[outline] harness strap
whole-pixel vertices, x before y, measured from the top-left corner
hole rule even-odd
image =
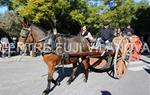
[[[49,54],[57,54],[53,51],[49,52],[44,52],[40,53],[42,54],[42,56]]]
[[[63,47],[64,47],[65,42],[64,35],[61,35],[62,41],[62,45],[63,43],[62,48],[63,48],[61,56],[62,56],[62,58],[61,63],[63,67],[62,72],[64,75],[64,66],[66,61],[65,56],[65,52]]]

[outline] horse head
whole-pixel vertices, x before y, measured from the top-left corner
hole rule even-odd
[[[42,50],[43,46],[43,43],[39,41],[41,39],[45,37],[45,33],[40,29],[36,26],[34,25],[32,25],[28,28],[23,28],[21,31],[19,39],[18,44],[17,44],[20,49],[23,50],[24,50],[24,49],[27,43],[28,44],[33,44],[36,49],[41,50]]]

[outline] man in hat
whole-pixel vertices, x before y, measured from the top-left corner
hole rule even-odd
[[[101,43],[102,44],[106,44],[112,42],[113,36],[114,35],[113,31],[110,27],[108,22],[104,22],[103,24],[103,28],[99,30],[99,33],[98,31],[96,38],[97,36],[96,46],[99,47]]]

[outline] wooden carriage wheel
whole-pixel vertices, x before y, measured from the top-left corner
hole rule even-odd
[[[127,65],[130,61],[131,57],[131,52],[132,54],[131,50],[130,41],[127,37],[117,37],[113,39],[113,43],[115,47],[115,53],[111,70],[107,72],[111,77],[119,79],[124,75],[127,70]]]

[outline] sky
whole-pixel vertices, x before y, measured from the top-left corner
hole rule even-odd
[[[3,6],[3,8],[1,5],[0,10],[0,14],[1,14],[5,13],[8,9],[7,6]],[[140,0],[135,0],[135,2],[138,2],[142,0]],[[149,0],[149,4],[150,2],[150,0]]]
[[[0,14],[1,14],[5,13],[8,9],[7,6],[1,6],[0,9]]]
[[[135,0],[135,2],[139,2],[141,0]]]
[[[136,2],[142,1],[140,0],[133,0]],[[149,2],[150,4],[150,0],[148,0]]]

